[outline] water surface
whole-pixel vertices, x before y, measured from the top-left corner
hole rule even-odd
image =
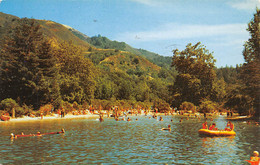
[[[0,122],[0,164],[99,164],[240,164],[248,164],[245,160],[249,159],[254,150],[260,151],[259,140],[259,126],[249,125],[240,121],[234,121],[235,126],[235,130],[237,134],[235,137],[203,137],[199,136],[198,131],[201,127],[203,120],[192,118],[188,121],[185,117],[182,123],[179,122],[180,117],[176,116],[162,116],[165,121],[158,121],[158,119],[149,118],[148,116],[130,116],[132,122],[122,121],[116,121],[112,118],[105,118],[105,121],[101,123],[96,119],[72,119],[32,121],[28,122]],[[11,132],[18,134],[23,131],[26,134],[39,132],[50,132],[59,131],[62,127],[66,130],[65,134],[46,135],[41,137],[23,137],[12,140],[8,139]],[[213,119],[218,128],[224,129],[227,122],[222,116]],[[172,132],[159,130],[167,126],[169,123],[172,128]]]

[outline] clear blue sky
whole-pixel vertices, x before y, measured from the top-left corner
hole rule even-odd
[[[257,7],[260,8],[260,0],[0,0],[0,11],[20,17],[24,17],[49,20],[70,26],[89,36],[94,36],[100,34],[107,37],[112,40],[123,41],[136,48],[141,48],[166,56],[172,56],[172,50],[175,49],[183,50],[188,43],[196,43],[200,41],[210,52],[214,52],[214,58],[217,60],[216,67],[227,66],[233,66],[244,62],[242,54],[243,46],[244,42],[249,38],[249,34],[246,30],[248,22],[252,19]]]

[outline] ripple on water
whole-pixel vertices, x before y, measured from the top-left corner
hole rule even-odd
[[[246,164],[245,160],[249,158],[253,150],[259,150],[259,127],[251,125],[246,125],[241,122],[235,121],[237,136],[232,138],[228,137],[200,137],[197,132],[203,121],[199,121],[195,119],[185,120],[181,123],[179,122],[180,118],[178,117],[163,116],[164,121],[160,121],[146,117],[133,116],[131,122],[123,121],[116,122],[114,119],[106,119],[101,123],[94,119],[59,120],[49,121],[42,121],[19,124],[9,123],[0,124],[0,164],[33,164],[37,163],[60,164],[79,164],[77,163],[87,164],[166,164]],[[66,128],[66,134],[47,135],[42,137],[35,137],[19,138],[12,141],[8,139],[10,132],[19,133],[22,131],[26,133],[34,133],[38,131],[45,132],[50,132],[57,131],[61,128]],[[213,119],[219,128],[224,126],[226,122],[223,118]],[[167,126],[169,123],[173,131],[161,131],[160,129]],[[136,117],[139,121],[134,121]]]

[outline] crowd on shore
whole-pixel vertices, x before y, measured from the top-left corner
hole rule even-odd
[[[1,120],[4,121],[25,121],[51,119],[61,119],[66,118],[64,119],[83,118],[99,118],[100,122],[104,121],[104,117],[114,117],[115,121],[124,120],[130,121],[131,119],[126,117],[128,116],[141,115],[150,115],[154,118],[157,118],[157,116],[168,115],[177,115],[182,116],[179,122],[183,122],[184,119],[188,120],[192,117],[197,119],[199,120],[203,119],[213,121],[213,116],[217,115],[221,115],[225,116],[226,114],[227,119],[239,119],[238,114],[234,114],[233,112],[220,113],[216,112],[212,113],[191,113],[190,111],[178,110],[176,109],[178,108],[171,108],[170,110],[163,112],[159,112],[157,108],[152,109],[154,110],[148,109],[143,109],[138,107],[134,109],[135,108],[125,109],[121,108],[118,106],[114,106],[109,109],[110,110],[104,110],[100,105],[99,107],[89,106],[90,107],[84,110],[76,110],[74,109],[70,111],[67,110],[62,107],[59,109],[53,110],[55,109],[51,109],[47,114],[43,112],[40,112],[40,115],[37,116],[32,113],[26,116],[24,116],[17,118],[12,117],[8,114],[5,114],[1,116]],[[254,124],[258,125],[258,122],[247,120],[247,124]],[[214,123],[208,128],[211,129],[216,129],[216,125]],[[161,116],[159,121],[163,120]],[[231,123],[231,130],[233,129]]]

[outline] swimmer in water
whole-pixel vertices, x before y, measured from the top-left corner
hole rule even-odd
[[[16,138],[18,137],[12,133],[11,132],[10,137],[11,139]]]
[[[101,122],[105,121],[104,120],[102,116],[101,114],[99,120]]]
[[[171,125],[168,125],[168,128],[163,128],[160,130],[167,130],[171,131]]]
[[[163,119],[164,118],[160,117],[159,121],[163,121]]]
[[[249,160],[244,160],[246,161],[252,165],[259,165],[260,162],[259,153],[258,151],[254,151],[253,154],[253,156],[249,158],[251,159]]]
[[[253,154],[253,155],[254,156],[250,157],[250,161],[257,162],[259,163],[260,162],[259,153],[258,151],[254,151]]]
[[[36,135],[37,136],[42,136],[40,132],[38,131]]]

